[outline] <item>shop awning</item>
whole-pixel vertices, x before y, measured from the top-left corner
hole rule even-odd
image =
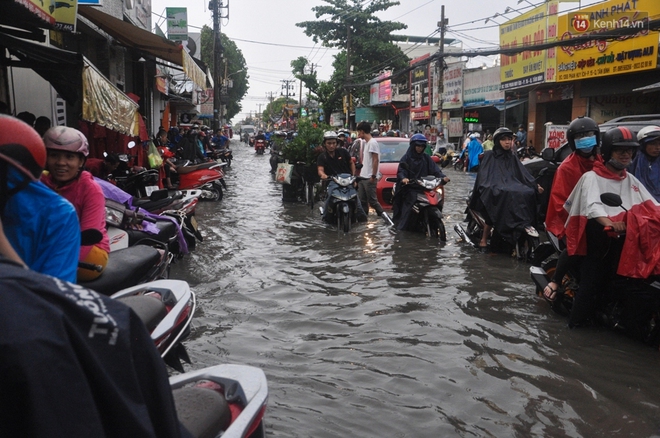
[[[199,88],[206,89],[206,79],[205,74],[194,61],[190,55],[174,42],[102,12],[97,8],[89,6],[79,6],[78,11],[79,15],[87,19],[124,45],[138,50],[183,67],[184,72]]]
[[[643,93],[647,93],[651,92],[660,91],[660,82],[656,83],[655,83],[642,87],[636,88],[631,91],[636,92],[642,91]]]
[[[32,69],[40,76],[51,84],[56,91],[68,102],[73,104],[79,100],[82,87],[82,75],[83,59],[82,55],[42,44],[32,43],[0,32],[0,46],[5,47],[15,59],[0,58],[0,65]]]
[[[522,104],[526,103],[529,99],[515,99],[517,100],[513,100],[502,103],[500,103],[493,105],[496,108],[500,111],[508,110]]]

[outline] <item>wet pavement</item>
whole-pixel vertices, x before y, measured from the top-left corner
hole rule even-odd
[[[568,330],[565,319],[551,312],[546,302],[536,297],[529,275],[529,266],[504,255],[482,254],[458,241],[452,227],[463,220],[464,199],[475,178],[447,167],[448,183],[444,214],[449,241],[444,244],[415,233],[392,233],[372,211],[367,224],[359,225],[346,234],[321,223],[319,212],[301,203],[282,203],[282,188],[269,173],[269,155],[259,156],[243,143],[232,140],[235,159],[226,177],[228,187],[222,202],[198,204],[197,217],[205,239],[192,255],[174,265],[170,276],[187,280],[198,294],[198,308],[191,337],[186,343],[195,369],[222,363],[243,363],[263,368],[268,378],[270,396],[265,421],[268,437],[463,437],[660,436],[660,384],[657,378],[660,353],[612,331],[601,329]]]

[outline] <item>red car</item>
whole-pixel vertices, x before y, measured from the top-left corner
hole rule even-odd
[[[384,209],[392,209],[392,188],[394,183],[385,180],[389,177],[396,177],[400,160],[409,148],[409,139],[401,137],[375,137],[380,146],[380,159],[379,170],[383,176],[377,184],[377,197],[379,202]],[[436,157],[432,158],[437,162],[440,160]]]

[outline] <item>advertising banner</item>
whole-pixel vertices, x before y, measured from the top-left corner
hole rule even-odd
[[[182,41],[186,41],[188,38],[187,9],[188,8],[166,8],[167,26],[168,38],[171,40]]]
[[[557,17],[559,0],[551,0],[499,26],[501,48],[509,48],[524,47],[548,42],[554,40],[557,35]],[[554,81],[554,58],[547,62],[548,55],[544,49],[524,52],[509,56],[501,55],[501,79],[502,88],[506,90],[549,81]],[[552,57],[556,52],[551,52]],[[549,68],[549,73],[545,70]]]
[[[424,64],[414,68],[411,72],[410,77],[411,91],[410,95],[411,101],[411,114],[412,120],[419,120],[428,118],[430,114],[429,77],[429,64]],[[422,59],[421,58],[411,61],[412,65]]]
[[[547,147],[555,149],[566,143],[567,139],[566,136],[568,128],[568,125],[546,125],[545,140],[544,147]]]
[[[500,89],[500,66],[465,73],[463,79],[463,99],[465,107],[491,105],[504,102],[504,91]]]
[[[559,29],[560,40],[568,40],[577,36],[605,34],[612,29],[627,28],[639,29],[636,33],[612,39],[593,40],[577,46],[560,47],[557,53],[557,81],[566,81],[621,74],[657,68],[658,33],[649,31],[648,25],[649,17],[657,17],[660,12],[660,3],[656,0],[612,0],[560,16]]]
[[[463,134],[463,119],[460,117],[456,118],[450,118],[449,121],[448,127],[449,137],[461,137]]]
[[[448,64],[448,65],[443,74],[443,84],[442,107],[443,110],[461,108],[463,105],[463,71],[465,63],[463,62],[456,63]]]
[[[77,0],[56,1],[46,2],[39,0],[15,0],[17,3],[22,5],[35,15],[44,21],[54,26],[55,30],[74,32],[76,31],[76,24],[78,3]]]
[[[440,62],[435,61],[431,64],[432,78],[432,96],[431,109],[434,111],[441,109],[441,99],[440,88],[442,77],[440,66]]]

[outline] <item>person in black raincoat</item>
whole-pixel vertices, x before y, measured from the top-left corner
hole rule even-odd
[[[494,146],[492,151],[486,151],[481,162],[469,204],[469,208],[474,210],[481,214],[486,222],[479,245],[482,248],[486,248],[493,226],[504,240],[514,245],[526,228],[535,225],[537,208],[536,191],[543,191],[536,183],[533,177],[522,164],[515,154],[513,147],[514,133],[507,128],[503,127],[495,131],[493,138]]]
[[[416,134],[411,137],[409,149],[400,160],[400,164],[398,168],[397,177],[398,181],[397,188],[393,201],[393,220],[398,230],[404,230],[409,229],[414,223],[414,215],[412,208],[419,192],[422,188],[415,184],[408,185],[409,180],[416,180],[431,175],[442,178],[445,183],[451,181],[440,169],[425,151],[427,144],[427,138],[422,134]],[[403,162],[406,166],[402,166]]]

